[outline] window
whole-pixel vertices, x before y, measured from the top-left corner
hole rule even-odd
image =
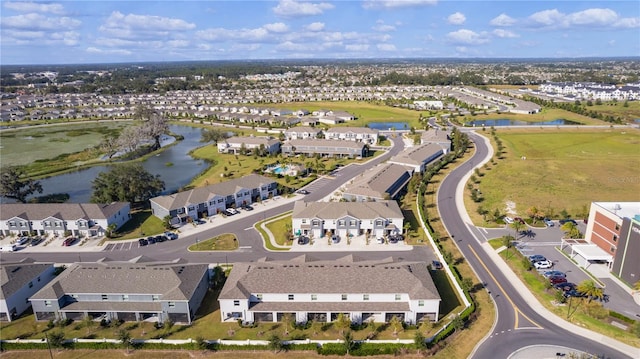
[[[188,209],[188,211],[194,211],[195,209],[195,207],[193,206],[189,206]]]
[[[234,306],[238,306],[240,305],[240,301],[238,300],[234,300],[233,302]]]
[[[615,246],[611,246],[610,248],[610,252],[613,253],[615,252],[616,248]]]
[[[307,220],[306,219],[302,219],[301,222],[304,224],[306,224]]]
[[[616,231],[619,231],[620,229],[620,225],[616,223],[615,228]]]
[[[369,294],[363,294],[363,301],[368,301],[369,299]]]
[[[218,199],[217,203],[223,203],[224,199]]]
[[[107,301],[108,299],[108,295],[104,294],[102,294],[101,297],[102,301]]]
[[[175,302],[168,302],[168,307],[171,308],[175,308]]]
[[[377,226],[381,226],[383,225],[383,221],[381,220],[376,220],[376,221],[375,225]]]
[[[317,294],[311,294],[311,299],[312,301],[316,301],[317,299]]]
[[[289,294],[288,296],[288,300],[294,300],[294,294]]]
[[[179,208],[176,210],[177,214],[183,214],[184,212],[183,208]]]
[[[122,300],[124,301],[128,301],[129,299],[129,295],[125,294],[123,295],[122,296]]]
[[[341,299],[344,301],[346,301],[348,297],[347,294],[342,294]]]
[[[152,301],[159,301],[159,295],[152,295]]]
[[[215,201],[210,201],[209,204],[211,206],[213,206],[215,203]]]
[[[395,294],[395,300],[397,301],[401,300],[401,294]]]
[[[315,226],[319,226],[320,222],[318,220],[314,220],[313,222],[312,220],[312,225]]]
[[[423,305],[424,307],[424,300],[419,300],[418,302],[418,306],[422,307]]]
[[[45,300],[45,307],[51,307],[52,305],[50,300]]]
[[[29,288],[32,288],[33,287],[33,283],[30,281],[28,285]]]
[[[258,294],[257,293],[256,298],[261,301],[263,299],[263,295],[262,294]]]
[[[345,221],[343,220],[339,220],[338,223],[339,226],[343,226],[345,225]]]
[[[618,236],[617,235],[613,235],[613,238],[612,238],[614,242],[617,242]]]
[[[350,226],[355,226],[355,220],[350,220],[349,223]]]
[[[39,283],[41,280],[41,279],[38,275],[37,280]]]

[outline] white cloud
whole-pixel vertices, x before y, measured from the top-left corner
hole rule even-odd
[[[363,8],[368,9],[398,8],[428,5],[434,5],[438,3],[438,0],[365,0],[363,3]]]
[[[386,32],[395,31],[396,29],[396,27],[392,25],[384,24],[384,22],[380,20],[379,19],[376,23],[376,24],[372,29],[379,32]]]
[[[50,13],[60,15],[64,13],[64,8],[62,4],[52,3],[48,4],[48,3],[21,2],[6,2],[2,5],[8,9],[20,12],[27,12]]]
[[[369,45],[367,44],[349,44],[351,45],[346,45],[345,48],[347,51],[356,52],[363,52],[368,50],[369,49]]]
[[[266,24],[263,27],[270,32],[279,33],[287,32],[289,29],[288,25],[285,24],[281,22],[276,23]]]
[[[172,48],[185,48],[189,46],[190,46],[190,42],[187,40],[171,40],[166,42],[166,44]]]
[[[466,20],[466,19],[465,15],[459,12],[457,12],[448,16],[447,20],[449,24],[458,25],[462,25]]]
[[[264,28],[246,29],[241,29],[233,30],[221,28],[215,28],[211,29],[208,29],[196,32],[196,36],[202,40],[213,41],[229,41],[229,40],[245,42],[258,42],[265,41],[270,39],[269,31]]]
[[[541,11],[533,14],[528,17],[529,25],[533,27],[552,28],[568,28],[579,27],[602,28],[635,28],[640,27],[640,18],[636,17],[624,18],[620,17],[616,12],[610,9],[594,8],[567,14],[561,12],[556,9]]]
[[[609,9],[604,9],[594,8],[572,13],[567,16],[567,23],[574,25],[604,26],[614,23],[618,19],[618,15],[614,11]]]
[[[276,15],[285,16],[298,16],[319,15],[323,13],[327,10],[333,9],[334,5],[327,3],[322,2],[318,3],[306,2],[301,2],[294,0],[281,0],[276,7],[272,9]]]
[[[95,47],[88,47],[85,51],[89,53],[96,54],[106,54],[127,55],[131,55],[132,53],[133,52],[127,50],[121,49],[102,49]]]
[[[396,46],[392,44],[377,44],[377,49],[381,51],[397,51]]]
[[[640,26],[640,18],[622,18],[624,19],[620,19],[613,24],[613,27],[620,28],[639,28]]]
[[[456,44],[473,45],[479,45],[487,43],[489,41],[485,34],[480,34],[470,30],[466,29],[460,29],[460,30],[453,32],[448,33],[446,36],[449,41]]]
[[[99,30],[111,36],[120,38],[139,39],[145,39],[171,36],[177,32],[194,29],[197,25],[185,21],[181,19],[156,16],[151,15],[123,14],[115,10],[99,28]]]
[[[4,29],[19,29],[31,31],[38,30],[55,30],[74,29],[81,25],[81,21],[68,17],[47,17],[43,15],[34,13],[5,17],[0,20],[0,23]]]
[[[73,31],[67,31],[65,32],[55,32],[50,35],[49,42],[52,43],[58,43],[60,42],[68,46],[73,46],[78,44],[80,39],[80,33]]]
[[[310,24],[305,27],[306,30],[314,32],[321,31],[325,28],[325,24],[321,22],[315,22]]]
[[[262,47],[258,44],[233,44],[230,49],[232,52],[236,52],[240,51],[245,52],[250,51],[254,51]]]
[[[309,47],[303,44],[295,43],[294,43],[290,41],[286,41],[282,43],[277,45],[276,48],[277,50],[292,51],[304,51]]]
[[[515,19],[503,13],[498,16],[490,21],[490,25],[495,26],[496,26],[506,27],[514,25],[517,21]]]
[[[516,38],[520,36],[511,31],[506,30],[502,29],[496,29],[492,31],[492,33],[493,35],[500,38]]]

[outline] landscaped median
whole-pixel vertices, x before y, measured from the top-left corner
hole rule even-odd
[[[206,240],[198,241],[194,244],[188,247],[188,251],[230,251],[238,249],[239,245],[237,238],[234,234],[229,233],[225,233],[212,238]]]
[[[290,250],[292,243],[292,241],[288,239],[291,232],[291,219],[292,211],[289,211],[274,217],[272,217],[256,223],[254,227],[260,234],[263,238],[266,249],[274,251]]]

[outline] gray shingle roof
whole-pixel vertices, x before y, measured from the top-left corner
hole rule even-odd
[[[23,261],[15,263],[3,263],[0,267],[0,284],[1,288],[0,293],[0,299],[5,299],[10,297],[29,282],[35,279],[49,268],[51,268],[52,264],[46,264],[34,263],[30,258]]]
[[[241,144],[243,143],[247,145],[257,145],[264,144],[267,148],[275,144],[280,142],[279,140],[264,136],[257,136],[253,137],[247,136],[244,137],[236,136],[224,140],[229,144]]]
[[[368,301],[360,302],[294,302],[258,302],[249,308],[256,312],[268,311],[287,312],[301,311],[314,312],[345,312],[360,311],[364,312],[391,311],[404,312],[410,310],[408,302],[372,302]]]
[[[249,294],[279,293],[292,294],[326,293],[357,294],[389,293],[394,294],[408,293],[411,299],[441,299],[431,277],[425,262],[378,262],[320,261],[306,263],[293,262],[236,263],[233,268],[220,294],[219,299],[237,299],[248,298]]]
[[[364,144],[360,142],[350,141],[339,141],[328,139],[324,139],[308,138],[306,139],[300,139],[290,140],[284,143],[286,145],[290,145],[295,147],[306,148],[310,147],[331,148],[348,148],[362,150],[364,146]]]
[[[330,133],[350,133],[348,132],[355,133],[377,134],[380,132],[377,130],[365,127],[332,127],[325,132]]]
[[[222,196],[226,196],[234,194],[241,189],[253,189],[276,182],[274,180],[267,177],[255,174],[251,174],[240,178],[222,182],[203,187],[196,188],[192,190],[177,193],[170,195],[160,196],[152,198],[151,200],[166,209],[170,210],[184,207],[189,204],[195,204],[204,203],[216,195]]]
[[[418,146],[407,149],[395,156],[390,159],[391,162],[406,164],[411,165],[418,165],[422,163],[428,158],[438,153],[442,153],[442,149],[439,145],[432,143],[422,145]]]
[[[381,164],[369,171],[364,172],[354,178],[352,182],[347,184],[345,187],[344,193],[377,198],[384,198],[385,195],[396,182],[400,178],[407,175],[410,169],[404,166],[396,164]],[[395,193],[389,193],[392,197]]]
[[[385,218],[403,218],[402,212],[396,201],[360,202],[313,202],[295,201],[292,218],[309,218],[336,219],[349,215],[356,218],[362,219]]]
[[[33,296],[32,299],[57,299],[63,294],[85,293],[108,294],[159,294],[161,300],[189,300],[197,287],[202,277],[207,274],[208,264],[158,264],[122,262],[101,262],[97,263],[75,263]]]
[[[80,219],[106,219],[130,204],[126,202],[115,202],[110,204],[76,203],[46,203],[36,204],[30,203],[24,204],[20,203],[10,204],[0,204],[0,219],[7,220],[14,217],[18,217],[30,220],[41,220],[50,217],[55,217],[64,220],[70,221]]]

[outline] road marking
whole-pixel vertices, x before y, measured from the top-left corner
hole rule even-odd
[[[514,310],[515,323],[514,324],[514,329],[518,329],[519,317],[518,313],[528,320],[532,324],[540,329],[544,328],[538,324],[530,318],[520,311],[511,298],[509,297],[504,289],[497,280],[470,244],[469,248],[478,260],[479,262],[491,277],[502,293],[503,295],[509,302],[512,306]]]
[[[488,234],[488,231],[484,228],[481,227],[480,229],[486,234]]]
[[[252,227],[248,227],[243,230],[245,231],[250,230],[254,228]]]
[[[251,246],[239,246],[239,249],[250,249],[253,247]]]

